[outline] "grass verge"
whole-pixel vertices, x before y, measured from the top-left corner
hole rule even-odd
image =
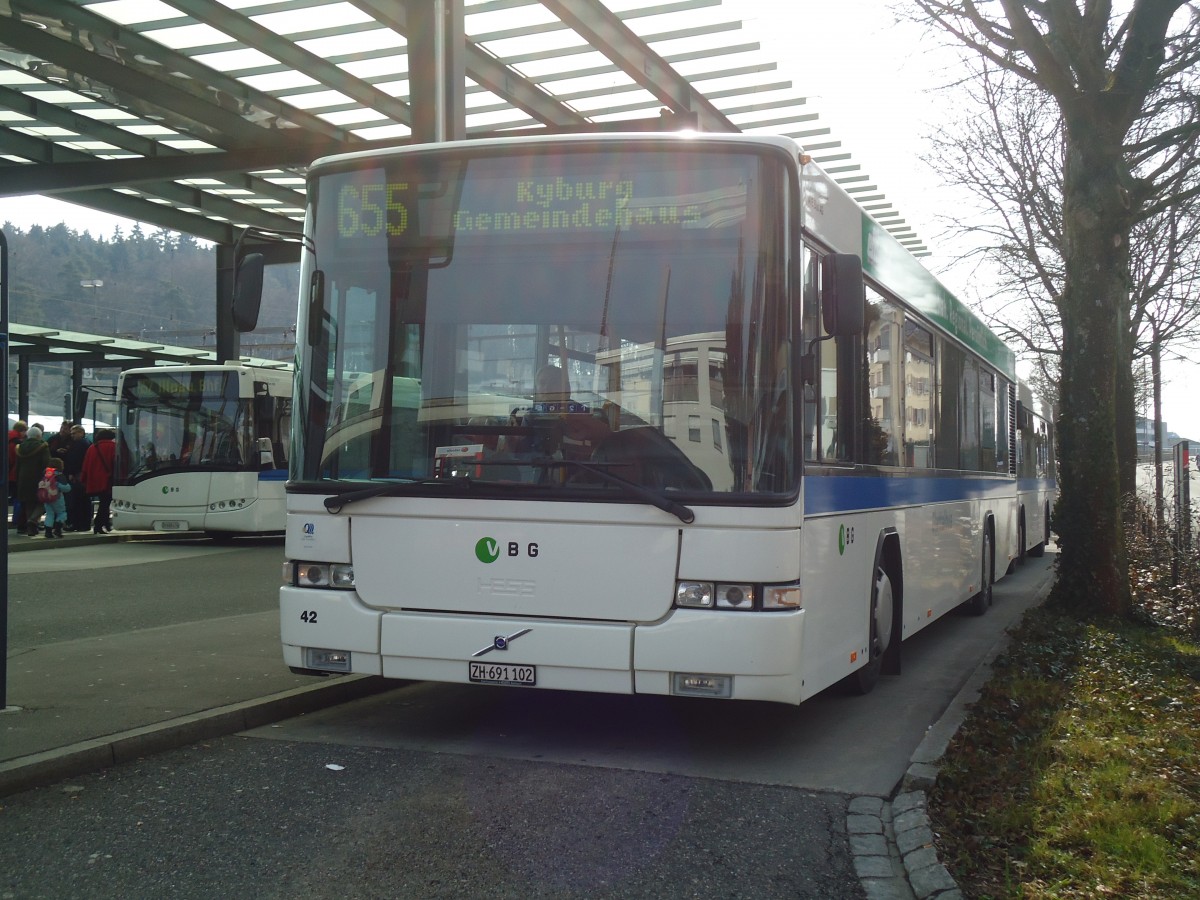
[[[968,898],[1200,898],[1200,632],[1197,628],[1200,588],[1196,566],[1158,568],[1143,560],[1134,573],[1141,622],[1080,621],[1052,608],[1033,609],[1015,630],[1007,652],[994,663],[992,677],[945,756],[929,805],[940,856]]]

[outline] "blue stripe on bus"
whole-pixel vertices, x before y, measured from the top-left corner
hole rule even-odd
[[[1011,496],[1014,489],[1013,480],[963,474],[932,476],[904,474],[895,476],[871,474],[847,473],[832,475],[807,474],[804,478],[805,515],[817,515],[849,511],[912,506],[934,503],[981,499],[991,496]]]
[[[288,473],[286,469],[273,469],[269,470],[263,470],[258,473],[258,480],[263,481],[286,481]]]

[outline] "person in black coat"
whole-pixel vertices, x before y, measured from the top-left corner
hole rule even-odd
[[[35,425],[28,428],[27,437],[16,449],[17,486],[17,497],[22,507],[26,511],[25,534],[32,537],[37,535],[39,530],[39,521],[44,508],[37,496],[37,488],[45,470],[49,466],[50,452],[40,427]]]
[[[66,494],[67,514],[67,531],[87,532],[92,526],[93,506],[91,498],[83,487],[82,478],[83,463],[87,450],[92,445],[83,426],[76,424],[71,429],[71,443],[62,455],[64,463],[64,474],[73,489]]]

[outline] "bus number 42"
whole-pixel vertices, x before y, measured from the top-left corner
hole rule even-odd
[[[317,610],[305,610],[301,612],[300,617],[303,622],[310,624],[317,624]]]

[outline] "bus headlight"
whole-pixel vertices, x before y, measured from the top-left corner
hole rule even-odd
[[[209,507],[209,511],[219,511],[229,509],[239,509],[248,505],[250,501],[245,498],[236,498],[232,499],[215,501],[210,502]]]
[[[678,607],[709,608],[713,606],[714,600],[713,584],[709,582],[697,582],[682,581],[677,582],[675,602]]]
[[[283,569],[283,582],[288,585],[309,588],[328,588],[344,590],[351,590],[356,588],[352,564],[336,563],[323,563],[296,561],[285,561]]]
[[[686,581],[682,580],[676,582],[675,606],[681,608],[698,608],[732,610],[794,610],[802,608],[801,590],[799,584],[763,584],[751,583]]]

